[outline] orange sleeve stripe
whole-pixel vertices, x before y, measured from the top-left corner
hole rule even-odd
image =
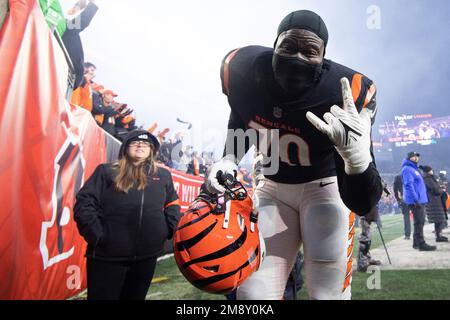
[[[173,201],[165,205],[165,209],[166,208],[170,206],[179,205],[179,201],[178,199]]]
[[[369,103],[375,94],[376,92],[376,88],[374,84],[372,84],[369,88],[367,93],[366,98],[364,102],[363,108]]]
[[[228,55],[224,62],[223,73],[223,81],[225,93],[228,95],[229,93],[229,64],[234,57],[238,51],[240,49],[236,49]]]
[[[353,99],[355,104],[358,98],[361,93],[362,83],[362,79],[363,75],[361,74],[355,74],[352,79],[352,81],[351,86]]]

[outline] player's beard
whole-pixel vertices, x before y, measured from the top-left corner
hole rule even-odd
[[[312,64],[302,61],[297,58],[280,56],[274,53],[272,61],[272,65],[276,81],[287,93],[301,93],[310,87],[319,79],[322,67],[322,64]]]

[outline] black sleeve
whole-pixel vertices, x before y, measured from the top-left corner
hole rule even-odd
[[[249,140],[247,137],[243,141],[237,138],[235,131],[238,130],[242,130],[245,132],[246,128],[245,124],[236,110],[238,110],[239,104],[236,99],[240,96],[241,90],[232,90],[232,87],[236,88],[240,88],[244,86],[243,75],[246,69],[245,64],[239,63],[235,63],[236,59],[235,58],[239,49],[234,49],[227,54],[222,61],[220,71],[220,75],[222,86],[222,91],[227,97],[231,111],[228,124],[228,130],[224,149],[223,156],[233,155],[237,165],[251,147]]]
[[[103,113],[105,117],[110,117],[114,116],[118,114],[118,112],[113,108],[109,106],[104,108],[103,109]]]
[[[94,114],[100,114],[99,105],[102,105],[102,101],[100,93],[93,91],[92,94],[92,109],[91,113]]]
[[[101,109],[104,109],[100,106],[101,105],[96,102],[98,101],[93,100],[93,104],[91,113],[94,115],[99,115],[103,114],[103,110]]]
[[[94,3],[90,2],[89,3],[86,7],[81,13],[79,18],[80,20],[80,27],[79,32],[83,31],[84,29],[88,27],[96,13],[98,9],[98,8]]]
[[[397,201],[399,201],[401,200],[398,195],[399,194],[403,195],[403,187],[400,174],[395,177],[393,189],[394,193],[394,197],[395,197]]]
[[[336,150],[335,155],[335,161],[340,194],[345,205],[352,211],[361,216],[368,214],[379,201],[383,191],[383,187],[382,180],[376,167],[372,144],[371,143],[370,150],[372,161],[367,169],[363,173],[354,175],[346,175],[344,167],[344,162]],[[363,75],[360,93],[355,101],[355,105],[359,113],[364,107],[372,111],[372,126],[374,122],[377,110],[376,99],[376,90],[375,86],[371,80]]]
[[[74,207],[74,219],[77,225],[80,234],[81,234],[88,244],[96,246],[103,233],[103,226],[99,217],[101,210],[100,199],[105,183],[105,170],[103,165],[99,165],[80,190],[76,196],[76,201]]]
[[[365,218],[368,223],[376,222],[380,219],[379,218],[378,206],[376,205],[372,207],[372,208],[366,216],[365,214]]]
[[[235,130],[243,130],[245,133],[245,124],[237,113],[232,109],[230,115],[228,124],[228,128],[225,145],[224,149],[223,156],[233,155],[235,159],[237,164],[238,164],[245,154],[247,153],[251,146],[248,138],[246,136],[244,141],[238,139],[239,133],[237,136]]]
[[[104,115],[106,118],[117,115],[119,113],[111,107],[103,107],[97,104],[93,104],[91,113],[94,115]]]
[[[171,239],[179,221],[181,217],[180,206],[178,200],[178,195],[174,187],[174,186],[171,174],[168,171],[167,176],[168,176],[167,180],[168,180],[166,187],[166,196],[164,212],[167,224],[169,231],[168,239]]]
[[[369,167],[363,173],[355,175],[348,175],[345,173],[343,160],[337,152],[335,154],[336,168],[340,195],[345,205],[352,211],[361,216],[365,215],[370,212],[373,207],[377,204],[381,197],[383,190],[382,181],[378,171],[373,162],[369,164]]]
[[[72,19],[67,21],[68,28],[66,29],[66,33],[73,35],[78,34],[88,27],[96,13],[98,9],[98,7],[94,4],[90,2],[89,3],[86,7],[80,14],[80,15]]]

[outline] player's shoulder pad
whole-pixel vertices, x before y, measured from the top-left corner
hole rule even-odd
[[[372,80],[367,77],[361,73],[352,69],[332,61],[327,61],[329,65],[330,72],[335,76],[337,80],[343,77],[347,77],[351,85],[352,93],[354,102],[356,107],[359,111],[366,107],[374,107],[375,103],[376,89],[375,85]]]
[[[257,59],[264,55],[273,55],[273,49],[271,48],[259,46],[247,46],[241,48],[235,49],[229,52],[222,61],[220,73],[223,93],[228,96],[232,92],[234,87],[242,87],[244,88],[250,86],[254,80],[255,64]]]

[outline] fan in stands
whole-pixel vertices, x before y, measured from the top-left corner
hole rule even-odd
[[[230,175],[226,175],[222,180],[226,190],[225,194],[218,197],[207,192],[206,188],[202,187],[202,192],[191,205],[179,222],[173,238],[174,255],[179,268],[188,281],[201,290],[212,293],[223,294],[229,293],[239,286],[254,272],[258,269],[262,262],[265,252],[264,240],[260,235],[257,223],[257,213],[253,208],[253,202],[243,185]]]

